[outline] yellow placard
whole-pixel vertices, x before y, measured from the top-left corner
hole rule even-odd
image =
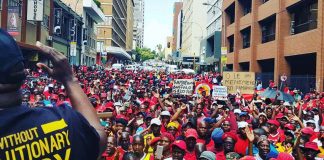
[[[227,87],[228,93],[233,94],[240,92],[240,94],[253,94],[255,89],[255,73],[253,72],[223,72],[223,85]]]

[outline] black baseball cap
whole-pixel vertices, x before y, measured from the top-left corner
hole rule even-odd
[[[0,28],[0,78],[0,83],[5,84],[11,84],[18,83],[25,79],[25,75],[23,74],[15,75],[13,76],[11,72],[13,67],[19,64],[21,65],[21,69],[23,70],[23,61],[24,59],[21,51],[19,46],[18,46],[16,42],[11,35],[4,30]]]

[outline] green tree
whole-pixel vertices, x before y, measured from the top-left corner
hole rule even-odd
[[[154,52],[149,48],[145,48],[146,47],[142,48],[136,48],[136,52],[139,53],[140,56],[142,61],[145,61],[150,59],[154,59],[155,57],[155,52]]]

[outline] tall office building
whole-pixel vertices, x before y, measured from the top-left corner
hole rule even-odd
[[[173,34],[172,51],[173,52],[177,51],[177,42],[179,38],[180,40],[180,37],[178,37],[178,32],[181,32],[178,29],[179,23],[180,23],[182,22],[178,19],[182,17],[179,17],[179,15],[182,9],[183,3],[184,2],[176,2],[174,3],[173,18],[173,31],[172,29]]]
[[[311,87],[319,91],[323,91],[324,67],[323,39],[324,35],[323,21],[324,13],[324,0],[303,0],[299,1],[277,0],[227,0],[223,2],[223,11],[224,15],[223,26],[223,46],[227,46],[228,50],[227,59],[227,69],[235,71],[245,71],[256,72],[257,77],[263,81],[264,88],[268,84],[269,80],[273,80],[280,85],[280,76],[287,75],[288,79],[286,82],[290,87],[300,89],[304,92],[308,92]]]
[[[133,47],[135,48],[136,47],[142,48],[144,43],[144,22],[145,4],[145,0],[134,0],[135,5],[134,10],[134,43],[135,43]]]
[[[207,16],[206,9],[207,11],[207,6],[203,5],[203,2],[199,0],[184,0],[183,3],[183,10],[184,14],[183,21],[183,28],[182,43],[182,47],[181,51],[183,57],[200,57],[202,53],[201,43],[202,39],[206,36],[206,30],[205,28],[207,20],[206,18]],[[195,59],[198,60],[199,58]]]
[[[133,38],[134,32],[133,34],[134,18],[134,6],[135,8],[134,0],[127,0],[127,24],[126,33],[127,31],[126,36],[126,51],[131,51],[133,48]]]
[[[130,59],[130,57],[126,50],[130,50],[132,47],[132,39],[133,34],[132,32],[133,28],[129,25],[133,25],[133,18],[134,12],[133,14],[134,0],[100,0],[105,17],[105,19],[103,23],[98,24],[98,45],[102,46],[98,52],[103,52],[108,54],[108,62],[114,63],[118,60]]]

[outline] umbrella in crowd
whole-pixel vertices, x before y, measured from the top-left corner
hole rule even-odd
[[[261,97],[273,99],[277,98],[277,100],[285,101],[288,102],[292,103],[296,101],[295,100],[294,97],[289,94],[288,94],[276,89],[267,88],[264,92],[260,94]]]

